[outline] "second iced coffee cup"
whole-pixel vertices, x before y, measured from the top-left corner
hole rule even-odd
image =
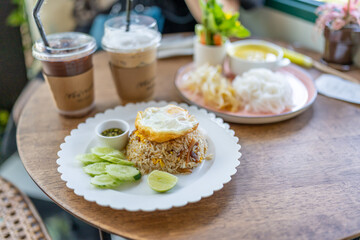
[[[59,113],[66,116],[76,117],[80,117],[88,113],[94,106],[94,90],[93,71],[92,56],[96,49],[96,42],[94,38],[86,34],[74,32],[67,32],[49,35],[47,39],[49,43],[49,47],[45,46],[42,40],[37,41],[33,47],[33,56],[42,62],[43,74],[50,89]]]
[[[156,22],[153,18],[145,16],[132,16],[128,30],[127,25],[126,17],[119,17],[113,18],[105,22],[105,33],[102,42],[103,49],[106,50],[109,56],[109,63],[118,94],[123,103],[143,101],[151,99],[154,92],[156,72],[156,54],[157,48],[161,39],[161,35],[158,31]]]

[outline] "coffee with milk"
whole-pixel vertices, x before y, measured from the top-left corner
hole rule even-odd
[[[126,31],[126,17],[118,17],[108,20],[105,24],[105,33],[102,42],[103,48],[107,51],[109,58],[109,63],[118,94],[123,103],[130,102],[135,102],[148,100],[152,98],[154,92],[156,72],[156,54],[157,48],[161,39],[161,35],[157,30],[156,22],[153,18],[145,16],[132,16],[129,31]]]

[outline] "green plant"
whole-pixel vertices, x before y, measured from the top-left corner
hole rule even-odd
[[[0,134],[3,133],[4,130],[7,124],[7,123],[9,116],[9,112],[6,110],[0,110]]]
[[[195,29],[196,33],[199,37],[202,44],[211,45],[222,45],[227,37],[237,37],[242,38],[250,36],[249,30],[244,27],[238,19],[240,14],[237,12],[233,14],[224,12],[221,5],[215,0],[200,0],[200,4],[202,11],[202,24],[197,24]]]
[[[25,12],[25,5],[24,0],[12,0],[12,3],[16,5],[17,6],[10,14],[7,18],[7,24],[14,27],[20,26],[25,23],[27,22],[27,20]]]
[[[33,44],[30,32],[30,29],[28,20],[28,16],[26,12],[25,0],[11,0],[16,7],[12,10],[7,18],[7,25],[13,27],[19,27],[22,39],[23,51],[24,49],[25,62],[27,69],[28,78],[30,79],[34,78],[39,71],[39,64],[36,64],[36,62],[32,56],[32,44]]]

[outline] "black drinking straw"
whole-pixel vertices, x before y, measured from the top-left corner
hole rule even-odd
[[[49,47],[49,44],[47,40],[43,26],[41,22],[39,13],[41,8],[44,1],[45,0],[38,0],[33,10],[33,16],[36,24],[40,33],[42,39],[46,47]]]
[[[130,20],[131,10],[132,0],[127,0],[126,15],[127,13],[126,18],[126,31],[127,33],[130,29]]]

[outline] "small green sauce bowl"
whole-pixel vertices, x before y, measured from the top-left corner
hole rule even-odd
[[[99,142],[106,146],[119,150],[122,150],[126,145],[128,141],[129,137],[129,131],[130,127],[128,123],[126,121],[118,119],[111,119],[101,122],[95,129],[95,133]],[[106,136],[102,135],[102,132],[106,130],[112,128],[118,128],[122,130],[123,132],[122,134],[115,136]]]

